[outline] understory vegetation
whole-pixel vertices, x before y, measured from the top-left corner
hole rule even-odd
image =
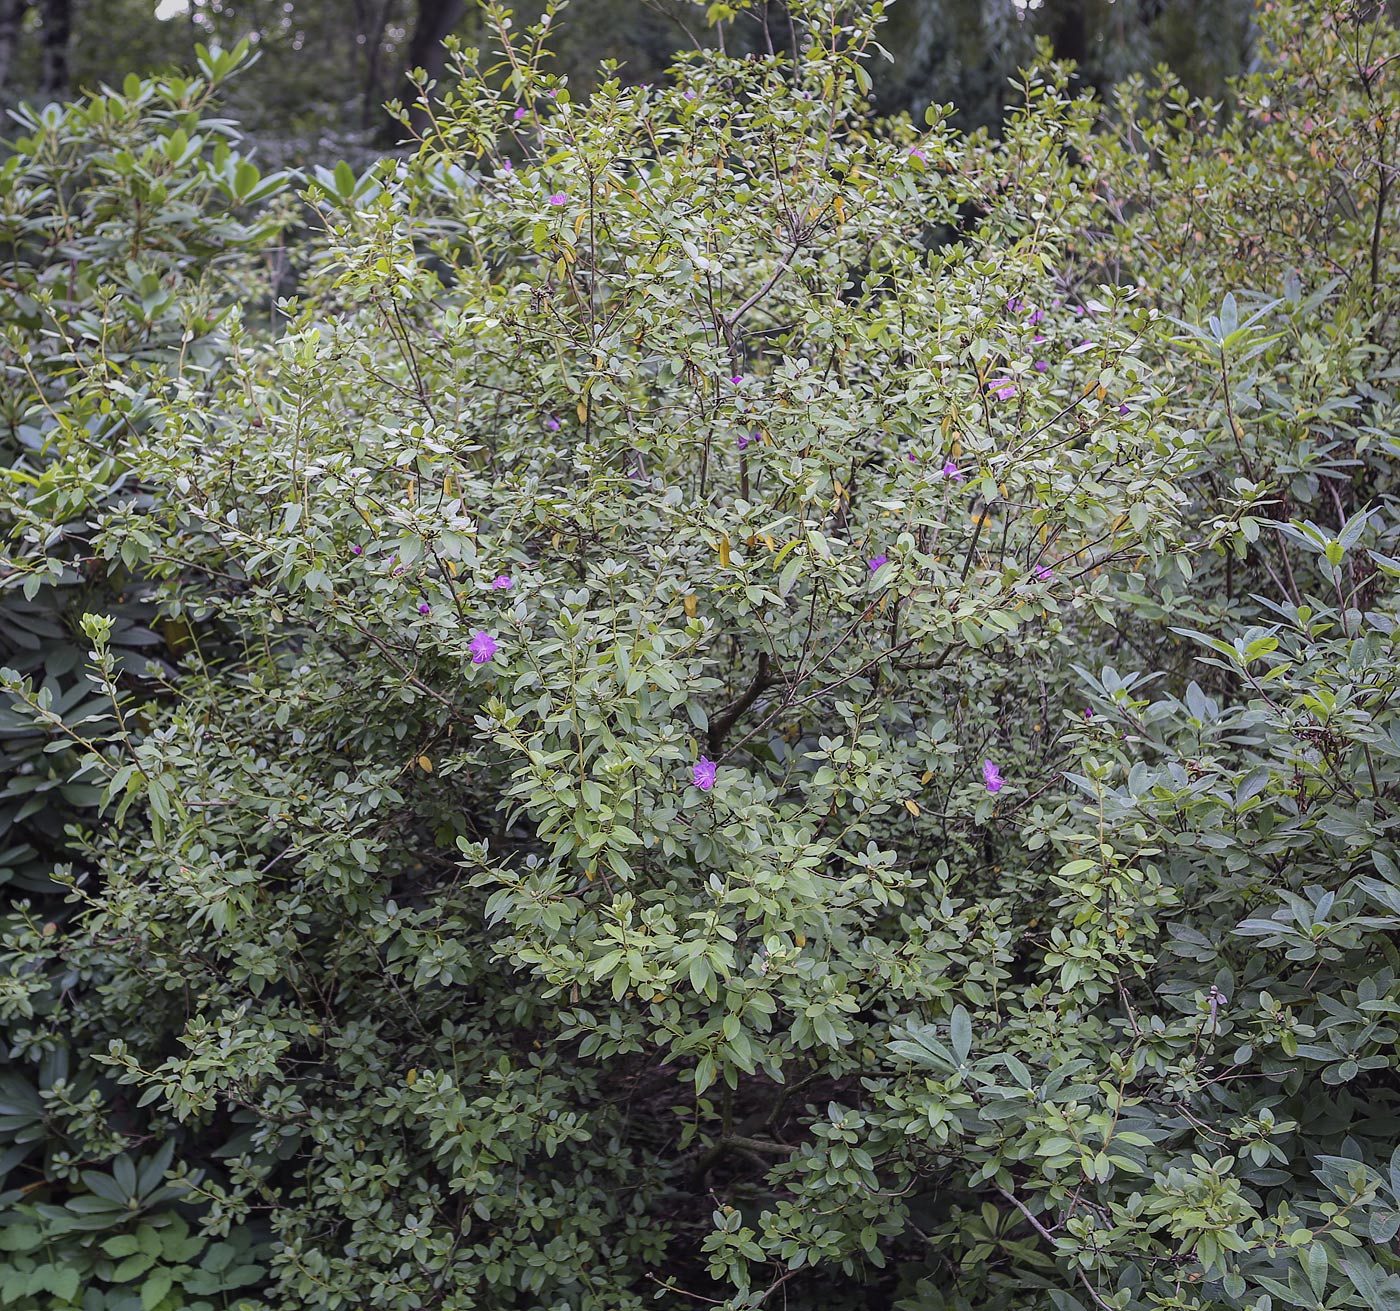
[[[550,19],[521,30],[488,5],[489,48],[453,50],[411,158],[264,174],[218,106],[248,51],[201,50],[194,76],[132,79],[69,105],[20,110],[0,170],[0,881],[0,1252],[0,1305],[48,1311],[754,1308],[1057,1311],[1400,1308],[1400,236],[1400,38],[1365,5],[1303,0],[1263,4],[1260,65],[1219,105],[1194,100],[1168,77],[1130,78],[1100,104],[1042,51],[998,132],[956,130],[951,106],[879,120],[866,105],[884,6],[792,0],[794,48],[742,58],[696,49],[650,88],[607,80],[579,103],[549,65]]]

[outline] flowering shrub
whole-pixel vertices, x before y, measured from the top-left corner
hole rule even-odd
[[[1275,67],[1242,90],[1244,106],[1298,85],[1294,59],[1331,61],[1329,40],[1365,40],[1369,73],[1308,89],[1332,154],[1292,199],[1314,256],[1267,306],[1248,294],[1291,258],[1201,261],[1152,226],[1273,235],[1235,168],[1286,172],[1306,144],[1245,112],[1223,127],[1191,107],[1107,117],[1053,69],[1028,76],[1000,139],[954,133],[944,114],[871,126],[863,98],[881,7],[793,3],[797,57],[684,56],[664,89],[605,87],[583,107],[544,69],[549,22],[518,34],[493,10],[505,63],[465,50],[415,160],[317,174],[325,244],[275,342],[233,323],[215,396],[169,387],[158,426],[122,434],[120,453],[150,494],[104,510],[95,550],[161,581],[157,602],[193,635],[170,702],[130,719],[105,617],[84,620],[110,732],[84,755],[113,809],[86,844],[64,932],[23,938],[26,967],[79,971],[45,1020],[192,1144],[223,1141],[191,1188],[209,1232],[268,1226],[268,1305],[617,1308],[662,1304],[945,1307],[1390,1306],[1400,1282],[1390,1120],[1396,985],[1388,936],[1400,915],[1392,458],[1393,222],[1369,150],[1394,143],[1393,32],[1303,5],[1274,14]],[[1339,218],[1327,191],[1343,159],[1362,188]],[[1377,95],[1376,137],[1346,132]],[[1377,274],[1355,252],[1380,230]],[[1341,281],[1312,284],[1323,248]],[[1202,160],[1186,126],[1219,147]]]

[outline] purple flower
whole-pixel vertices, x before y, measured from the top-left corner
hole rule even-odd
[[[554,193],[549,196],[548,203],[552,206],[562,206],[567,203],[567,197],[565,193]]]
[[[1090,720],[1093,716],[1093,712],[1091,708],[1085,706],[1083,713],[1086,720]]]
[[[501,171],[507,173],[513,172],[513,163],[508,157],[502,162]]]
[[[909,154],[911,158],[916,158],[922,161],[926,162],[927,157],[923,151],[917,147],[910,148]]]
[[[1013,381],[1008,378],[998,380],[991,385],[990,390],[998,400],[1006,400],[1017,391]]]
[[[987,792],[994,793],[999,792],[1004,785],[1004,781],[997,766],[989,758],[983,761],[982,773]]]
[[[1129,413],[1129,407],[1125,404],[1120,404],[1118,408],[1119,415],[1125,415]]]
[[[469,648],[473,664],[483,664],[493,659],[497,652],[497,644],[494,638],[486,632],[478,630],[473,635]]]
[[[418,611],[422,616],[431,613],[431,606],[425,602],[418,605]]]
[[[352,554],[357,556],[363,553],[363,546],[356,544],[351,547]]]
[[[908,453],[908,460],[911,462],[918,463],[918,456],[912,451]]]
[[[744,451],[753,439],[750,435],[740,434],[737,439],[737,446],[740,451]]]
[[[692,781],[695,787],[703,791],[711,790],[716,780],[717,764],[703,755],[692,769]]]
[[[1040,309],[1035,309],[1028,317],[1028,322],[1032,325],[1040,324],[1044,317],[1044,311]]]
[[[1054,576],[1053,572],[1048,566],[1042,565],[1037,565],[1034,569],[1034,575],[1040,582],[1048,582],[1052,580]]]
[[[880,554],[868,560],[868,567],[872,573],[877,572],[881,567],[887,563],[889,557],[885,554]]]
[[[696,99],[696,91],[689,89],[684,92],[684,98],[689,101],[692,101]]]
[[[550,98],[557,98],[557,90],[549,90],[548,94]]]
[[[730,379],[732,385],[737,386],[741,385],[744,380],[743,375],[733,375]]]
[[[950,459],[945,462],[941,472],[945,475],[944,476],[957,483],[962,483],[964,480],[963,476],[953,461]]]
[[[1034,369],[1038,372],[1042,373],[1048,370],[1048,362],[1041,360],[1035,362]]]
[[[501,575],[495,578],[491,585],[493,589],[503,589],[507,590],[511,588],[513,584],[512,580],[509,576]]]
[[[392,576],[397,577],[401,575],[405,572],[405,566],[399,566],[392,571]]]
[[[1084,307],[1079,304],[1075,304],[1070,307],[1072,313],[1077,317],[1081,317],[1084,315],[1085,311]]]
[[[549,431],[558,431],[560,428],[560,422],[557,418],[551,417],[546,420],[545,426]]]
[[[514,112],[513,117],[515,121],[519,121],[525,118],[526,112],[525,107],[518,107]]]
[[[1037,344],[1042,343],[1048,338],[1043,334],[1036,334],[1032,339],[1033,343]]]
[[[1007,300],[1006,305],[1006,309],[1012,313],[1018,313],[1023,307],[1023,302],[1017,297],[1012,297]]]

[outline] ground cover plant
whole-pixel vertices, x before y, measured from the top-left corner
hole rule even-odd
[[[105,581],[46,621],[83,644],[84,705],[46,693],[38,664],[7,671],[8,735],[60,793],[74,809],[33,848],[6,914],[8,1069],[0,1089],[8,1301],[20,1306],[618,1308],[651,1306],[983,1308],[1394,1307],[1399,1301],[1395,928],[1400,927],[1395,172],[1400,42],[1377,14],[1319,3],[1265,5],[1266,57],[1224,109],[1140,80],[1099,106],[1049,62],[1026,74],[1001,132],[961,135],[938,106],[921,121],[873,121],[865,101],[883,7],[793,3],[800,42],[764,58],[683,54],[665,86],[602,88],[577,105],[547,60],[552,20],[520,32],[491,7],[492,48],[457,51],[413,158],[308,170],[298,291],[270,322],[251,264],[220,288],[200,258],[151,271],[181,331],[121,369],[74,352],[18,407],[5,503],[7,596],[85,569]],[[230,250],[279,221],[270,184],[162,109],[141,128]],[[64,247],[42,257],[55,317],[13,333],[6,377],[18,377],[81,314]],[[99,210],[134,263],[189,246],[135,227],[136,195]],[[162,640],[162,664],[134,660],[119,604]]]

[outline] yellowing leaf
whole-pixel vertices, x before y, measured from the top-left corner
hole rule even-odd
[[[800,948],[805,946],[807,942],[807,939],[804,933],[799,932],[795,936],[795,943]]]
[[[731,548],[730,541],[726,533],[721,538],[718,548],[719,558],[719,562],[722,568],[726,568],[730,567],[731,557]]]
[[[933,774],[931,770],[926,770],[921,777],[921,784],[927,785],[931,781]]]
[[[687,595],[684,599],[684,611],[688,618],[695,618],[697,613],[697,598],[693,595]]]
[[[410,1088],[416,1083],[417,1075],[417,1071],[415,1067],[408,1070],[406,1077],[406,1083]]]
[[[416,763],[420,769],[427,773],[433,773],[433,765],[429,757],[425,755],[420,755],[417,759]]]
[[[916,817],[920,816],[921,812],[920,808],[916,802],[911,799],[903,799],[903,805],[910,815]]]
[[[586,404],[580,402],[575,409],[579,423],[587,423],[588,411]]]

